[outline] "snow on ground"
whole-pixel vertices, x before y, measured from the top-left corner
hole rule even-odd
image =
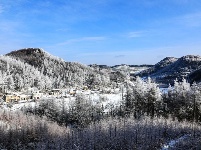
[[[168,93],[168,88],[160,88],[160,91],[165,94]]]
[[[130,75],[131,74],[136,74],[136,75],[145,70],[149,69],[149,67],[131,67]]]
[[[120,107],[122,99],[122,94],[121,93],[119,94],[106,94],[102,95],[105,96],[107,98],[105,102],[102,102],[103,105],[105,109],[104,108],[104,112],[108,112],[109,110],[113,108]]]
[[[148,67],[144,66],[136,66],[136,67],[125,65],[121,65],[114,68],[114,70],[117,70],[127,72],[129,72],[131,74],[137,74],[141,72],[150,68],[151,67],[146,66]]]
[[[88,100],[91,100],[92,104],[95,105],[101,105],[105,108],[104,111],[107,112],[112,108],[119,107],[121,103],[122,99],[122,93],[118,93],[114,94],[115,93],[109,94],[98,93],[100,92],[98,91],[93,91],[87,90],[89,91],[85,91],[81,93],[78,94],[80,94]],[[71,97],[63,99],[63,103],[67,106],[71,106],[75,100],[75,97]],[[62,99],[58,99],[57,102],[61,104],[62,103]]]
[[[23,102],[20,103],[12,104],[12,106],[8,104],[6,104],[2,105],[3,108],[9,110],[14,111],[22,109],[23,107],[27,108],[25,107],[30,107],[34,108],[37,104],[37,102],[30,102],[26,101],[28,102],[25,102],[21,103]]]
[[[102,105],[104,109],[104,112],[108,112],[110,110],[120,106],[121,105],[122,97],[122,93],[118,92],[113,93],[109,94],[101,93],[98,91],[92,91],[89,90],[80,92],[76,93],[79,94],[84,97],[88,100],[91,100],[92,104],[95,105]],[[43,97],[42,99],[34,101],[21,101],[18,103],[10,105],[11,104],[5,104],[0,107],[2,107],[9,110],[14,111],[29,107],[29,108],[33,108],[37,106],[38,106],[39,102],[44,100],[49,101],[53,101],[54,104],[56,104],[57,108],[62,108],[62,104],[63,105],[65,106],[65,110],[66,109],[72,108],[71,107],[75,101],[76,97],[71,95],[64,96],[56,95],[58,96],[53,96]]]
[[[4,127],[7,126],[6,122],[5,122],[1,120],[0,121],[0,125],[2,129]]]
[[[92,99],[93,105],[95,105],[99,104],[103,106],[104,110],[104,112],[108,112],[110,109],[118,107],[121,105],[122,98],[122,94],[121,93],[115,94],[101,94],[95,93],[88,96],[88,97],[91,101]]]
[[[171,148],[174,148],[175,145],[180,142],[189,137],[191,135],[186,134],[188,135],[185,135],[177,139],[169,141],[169,143],[164,144],[161,150],[167,150]]]

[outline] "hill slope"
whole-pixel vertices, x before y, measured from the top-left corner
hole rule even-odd
[[[171,57],[163,59],[162,61],[158,63],[153,67],[147,70],[141,74],[139,75],[144,77],[149,76],[154,79],[158,82],[167,83],[167,84],[170,83],[172,84],[175,79],[182,80],[182,78],[188,78],[188,75],[192,72],[196,70],[201,67],[201,58],[200,56],[188,55],[186,56],[184,56],[178,59]]]
[[[49,88],[51,88],[52,87],[50,78],[44,75],[36,68],[30,65],[19,60],[17,60],[8,56],[0,56],[0,84],[7,83],[8,85],[7,90],[12,90],[16,89],[16,90],[28,87]],[[1,90],[7,87],[5,87],[5,86],[1,86]]]
[[[189,74],[188,77],[190,83],[196,82],[200,83],[201,81],[201,68],[199,69],[198,69],[195,71]]]
[[[167,57],[165,58],[156,64],[152,67],[148,69],[141,72],[139,72],[141,73],[137,75],[143,76],[147,76],[158,72],[162,70],[166,67],[170,65],[179,59],[172,57]]]
[[[94,69],[88,66],[77,63],[71,62],[66,62],[63,60],[57,57],[53,56],[46,52],[42,49],[38,48],[25,48],[27,49],[22,49],[8,53],[6,56],[2,56],[3,59],[3,57],[12,59],[27,65],[30,66],[27,68],[33,68],[29,70],[38,70],[39,73],[41,77],[39,80],[43,79],[45,75],[45,77],[51,82],[51,87],[54,88],[60,88],[68,86],[74,86],[72,87],[80,86],[78,87],[87,86],[91,88],[95,88],[97,86],[107,86],[110,84],[110,80],[109,75],[100,71]],[[26,72],[21,72],[21,74],[25,73]],[[9,69],[12,71],[12,68]]]

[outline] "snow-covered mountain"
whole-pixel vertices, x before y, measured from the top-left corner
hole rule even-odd
[[[97,70],[103,70],[101,71],[108,72],[110,74],[118,73],[116,74],[118,75],[119,73],[123,74],[133,76],[142,72],[143,71],[147,70],[152,67],[154,66],[152,65],[128,65],[124,64],[112,66],[102,65],[92,64],[94,65],[88,65],[91,67]]]
[[[144,77],[150,76],[150,77],[154,79],[158,82],[167,83],[173,83],[173,81],[177,78],[178,80],[182,80],[182,78],[188,78],[188,75],[201,67],[201,56],[187,55],[188,56],[184,56],[178,59],[173,57],[168,57],[164,59],[151,68],[142,72],[143,73],[138,74],[139,76]]]
[[[167,57],[165,58],[156,64],[152,67],[139,73],[140,76],[147,76],[158,72],[162,70],[166,67],[170,65],[179,59],[175,58],[176,57]]]
[[[127,72],[131,75],[135,75],[152,67],[154,66],[152,65],[131,65],[121,64],[123,65],[118,65],[110,67],[115,71],[120,71]]]
[[[109,86],[113,83],[110,82],[110,75],[102,71],[97,70],[93,68],[79,63],[71,62],[67,62],[61,59],[46,52],[42,49],[38,48],[25,48],[27,49],[22,49],[15,51],[13,51],[5,55],[0,57],[1,66],[0,69],[0,74],[5,81],[8,82],[8,74],[11,79],[10,79],[14,86],[14,89],[20,89],[26,87],[31,87],[36,86],[41,89],[48,88],[62,88],[67,86],[78,87],[87,86],[90,88],[94,88],[97,86],[104,87]],[[16,85],[18,82],[22,82],[21,86]]]

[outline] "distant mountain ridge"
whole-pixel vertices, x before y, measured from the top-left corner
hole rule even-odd
[[[159,71],[163,70],[163,69],[169,65],[170,65],[176,61],[178,60],[178,58],[172,57],[167,57],[165,58],[150,68],[141,72],[140,75],[146,76],[149,75],[156,73]]]
[[[109,72],[120,72],[124,74],[128,74],[132,77],[133,75],[138,74],[138,73],[148,69],[154,66],[155,65],[142,64],[144,65],[128,65],[124,64],[112,66],[102,65],[93,64],[88,66],[90,66],[90,67],[100,70],[107,70]]]
[[[195,71],[199,69],[201,66],[201,56],[189,55],[185,56],[184,56],[178,59],[178,58],[171,57],[167,57],[155,65],[151,68],[140,73],[138,75],[142,77],[146,77],[149,76],[155,80],[155,81],[165,83],[170,83],[172,84],[177,77],[178,80],[182,80],[182,78],[187,78],[188,80],[192,80],[190,74]]]

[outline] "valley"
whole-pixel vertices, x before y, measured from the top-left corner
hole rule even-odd
[[[190,55],[179,58],[168,57],[154,65],[127,65],[125,64],[113,66],[99,65],[84,65],[79,63],[67,62],[62,59],[52,55],[39,48],[25,48],[0,56],[0,75],[1,105],[0,105],[2,117],[0,119],[1,132],[11,143],[10,147],[6,140],[1,140],[2,145],[0,148],[5,148],[12,149],[12,147],[23,149],[56,149],[63,147],[70,149],[86,148],[91,149],[107,149],[111,147],[115,149],[122,147],[127,147],[127,149],[163,149],[182,147],[188,145],[189,148],[198,148],[200,145],[200,138],[201,128],[199,124],[201,120],[201,89],[199,77],[200,75],[201,57]],[[144,146],[143,142],[144,140],[149,141]],[[46,134],[41,130],[47,130]],[[17,141],[11,140],[16,137]],[[88,137],[88,140],[84,136]]]

